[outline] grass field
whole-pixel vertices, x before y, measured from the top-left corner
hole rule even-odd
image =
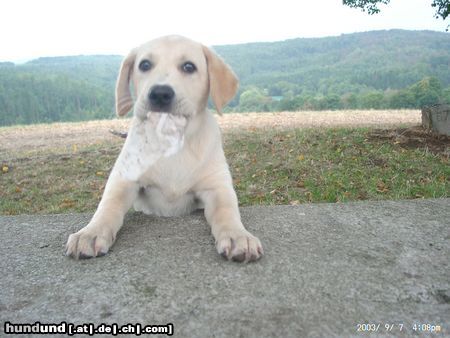
[[[342,202],[360,200],[401,199],[443,197],[450,197],[450,138],[434,136],[418,128],[413,128],[402,120],[403,128],[394,128],[395,122],[388,129],[362,128],[353,124],[337,128],[311,125],[307,128],[297,125],[281,124],[272,129],[270,121],[262,126],[252,123],[239,123],[239,118],[235,117],[234,126],[223,126],[225,152],[229,162],[239,200],[242,206],[250,205],[291,204],[314,202]],[[86,124],[69,124],[0,128],[0,137],[10,142],[0,147],[1,180],[0,203],[0,214],[9,215],[27,213],[61,213],[94,211],[99,201],[109,173],[123,143],[123,139],[110,135],[101,123],[90,122]],[[121,121],[120,129],[126,127],[126,122]]]

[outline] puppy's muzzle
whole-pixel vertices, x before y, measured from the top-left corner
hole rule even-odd
[[[158,112],[170,112],[170,109],[175,96],[175,92],[170,86],[166,85],[154,85],[150,90],[148,97],[150,103],[150,107],[151,111]]]

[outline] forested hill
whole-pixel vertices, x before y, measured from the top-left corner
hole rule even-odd
[[[427,31],[411,31],[393,30],[341,35],[337,37],[297,39],[271,43],[256,43],[215,47],[217,51],[232,65],[244,85],[251,84],[270,89],[278,82],[283,81],[296,84],[302,89],[325,94],[329,92],[340,94],[346,93],[351,88],[358,93],[366,88],[384,90],[389,88],[397,89],[406,87],[428,76],[436,76],[444,86],[450,86],[450,34]]]
[[[238,94],[230,105],[230,110],[239,111],[291,110],[306,109],[399,108],[418,108],[423,105],[439,102],[450,102],[450,34],[441,32],[391,30],[349,34],[336,37],[295,39],[278,42],[218,46],[214,49],[231,65],[239,77],[241,86]],[[100,118],[114,117],[114,85],[122,56],[75,56],[70,57],[39,58],[24,64],[0,63],[0,125]]]

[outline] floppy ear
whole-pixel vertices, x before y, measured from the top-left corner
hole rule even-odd
[[[128,55],[122,62],[116,85],[115,103],[116,107],[116,112],[118,116],[124,116],[130,111],[133,106],[133,100],[130,91],[130,81],[134,64],[136,54],[133,49]]]
[[[238,80],[236,76],[229,66],[216,54],[210,49],[204,46],[202,47],[206,58],[209,77],[210,94],[218,113],[222,115],[221,109],[236,95],[238,87]]]

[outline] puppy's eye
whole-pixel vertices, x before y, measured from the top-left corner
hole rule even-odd
[[[185,62],[182,66],[182,71],[189,74],[194,73],[197,69],[195,65],[191,62]]]
[[[148,71],[153,67],[152,63],[148,60],[145,60],[141,61],[139,65],[139,69],[143,72],[147,72]]]

